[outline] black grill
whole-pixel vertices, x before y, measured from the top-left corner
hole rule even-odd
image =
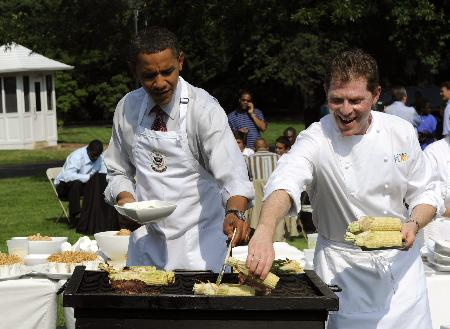
[[[107,273],[96,271],[85,271],[84,266],[77,267],[64,292],[64,306],[75,307],[76,328],[174,328],[178,329],[189,328],[275,328],[279,325],[283,328],[323,328],[329,311],[338,310],[338,297],[320,279],[312,270],[299,275],[282,275],[276,288],[268,296],[197,296],[191,291],[195,282],[215,282],[218,274],[207,271],[176,271],[175,284],[165,287],[161,287],[158,294],[144,294],[126,295],[113,292],[108,281]],[[237,274],[224,274],[223,283],[238,283]]]

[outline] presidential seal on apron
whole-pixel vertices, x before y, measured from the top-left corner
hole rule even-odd
[[[151,167],[155,172],[159,172],[160,173],[166,171],[167,168],[165,159],[166,157],[162,154],[158,152],[150,152],[151,166]]]

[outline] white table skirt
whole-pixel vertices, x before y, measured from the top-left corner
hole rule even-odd
[[[424,262],[425,267],[427,288],[428,290],[428,299],[429,299],[433,329],[450,328],[450,305],[449,301],[450,291],[450,272],[439,272],[435,271]]]
[[[26,329],[35,328],[44,329],[49,328],[53,329],[56,328],[57,312],[57,297],[56,293],[59,287],[58,282],[50,280],[46,278],[31,278],[27,277],[22,279],[2,281],[0,283],[0,327],[3,329]]]

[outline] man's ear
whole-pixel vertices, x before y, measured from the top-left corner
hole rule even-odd
[[[183,51],[180,51],[180,53],[178,57],[178,70],[181,71],[182,71],[182,69],[184,61],[184,55]]]

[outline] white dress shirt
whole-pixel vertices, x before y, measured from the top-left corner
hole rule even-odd
[[[222,189],[222,197],[225,203],[230,196],[241,195],[252,201],[254,195],[253,187],[248,178],[245,162],[229,126],[226,114],[217,101],[204,90],[188,84],[189,101],[186,121],[189,148],[193,155],[206,170],[216,179],[217,183]],[[155,104],[142,87],[125,95],[118,103],[114,116],[112,137],[108,148],[105,153],[105,162],[108,169],[108,185],[105,191],[105,197],[108,203],[114,204],[119,193],[123,191],[128,191],[134,195],[135,187],[135,164],[130,161],[135,132],[138,126],[139,109],[144,97],[148,97],[148,103],[147,113],[144,117],[143,125],[150,128],[156,115],[150,112]],[[178,81],[177,87],[170,103],[161,108],[168,116],[166,124],[168,131],[179,130],[179,124],[180,82]]]
[[[442,133],[444,136],[450,134],[450,100],[448,100],[444,111],[443,122],[443,133]]]
[[[339,131],[332,115],[327,115],[300,133],[290,151],[281,157],[265,188],[265,197],[277,189],[286,190],[294,202],[290,213],[295,214],[300,210],[300,196],[302,191],[307,190],[314,210],[313,221],[319,233],[327,239],[342,242],[349,223],[364,215],[373,216],[391,216],[405,219],[408,215],[403,200],[409,205],[409,212],[418,204],[429,204],[437,208],[437,214],[443,214],[443,203],[439,193],[439,184],[421,150],[414,129],[408,122],[393,116],[378,112],[372,112],[372,122],[366,134],[343,137]]]
[[[384,112],[388,114],[395,115],[409,122],[415,127],[419,125],[421,120],[414,107],[410,107],[406,106],[403,102],[399,101],[395,101],[395,102],[385,108]]]
[[[57,185],[62,181],[67,182],[78,180],[85,183],[90,179],[91,175],[98,172],[106,174],[107,171],[104,162],[104,158],[102,153],[96,161],[92,162],[89,157],[87,151],[87,146],[77,149],[69,154],[67,158],[61,171],[55,179],[54,184]]]

